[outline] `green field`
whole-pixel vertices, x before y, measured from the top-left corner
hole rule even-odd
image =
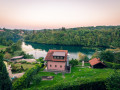
[[[21,66],[22,65],[24,69],[29,69],[35,66],[36,65],[28,64],[16,64],[18,63],[14,64],[16,66],[20,68]]]
[[[0,45],[0,50],[5,50],[6,46]]]
[[[85,80],[90,79],[92,81],[95,79],[100,79],[98,80],[105,79],[109,76],[109,75],[113,73],[113,69],[106,69],[108,68],[102,69],[94,69],[86,67],[84,67],[84,68],[80,66],[75,66],[77,67],[72,67],[71,72],[72,73],[66,73],[64,78],[62,74],[62,73],[57,74],[57,75],[52,72],[39,72],[38,75],[43,76],[54,76],[54,79],[50,81],[46,80],[48,81],[42,81],[37,85],[31,85],[30,88],[24,89],[27,90],[35,90],[33,89],[41,90],[41,86],[43,90],[44,86],[45,87],[54,85],[55,84],[67,82],[81,81],[81,82]]]
[[[6,48],[6,46],[0,45],[0,50],[2,48]]]

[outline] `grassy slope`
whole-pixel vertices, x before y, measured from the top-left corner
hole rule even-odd
[[[14,64],[15,66],[20,67],[22,66],[20,65],[22,65],[24,69],[28,69],[27,68],[29,69],[35,66],[36,65],[29,64],[16,64],[18,63]]]
[[[7,46],[0,45],[0,48],[5,48]]]
[[[95,69],[89,68],[87,67],[83,68],[79,66],[75,67],[72,67],[71,72],[72,73],[67,73],[65,74],[65,78],[63,78],[61,73],[57,74],[57,75],[51,72],[39,72],[38,74],[41,76],[55,76],[53,80],[49,81],[48,80],[46,81],[42,81],[37,85],[33,85],[29,88],[24,90],[28,90],[39,89],[40,90],[41,87],[49,86],[59,83],[68,82],[66,81],[72,82],[78,80],[82,80],[80,81],[87,79],[88,78],[92,80],[95,78],[104,78],[104,79],[108,77],[112,72],[113,74],[113,70],[111,69]]]
[[[0,45],[0,50],[5,50],[6,46]]]

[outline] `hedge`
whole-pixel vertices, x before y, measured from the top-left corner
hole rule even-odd
[[[120,69],[120,64],[118,64],[110,62],[104,61],[104,63],[108,68],[119,69]]]
[[[22,90],[24,88],[28,88],[29,87],[31,82],[33,79],[32,77],[37,74],[40,70],[41,69],[41,65],[36,65],[36,66],[30,69],[28,69],[22,77],[17,79],[14,83],[13,81],[13,90]]]
[[[70,82],[66,81],[68,82],[58,83],[51,86],[47,86],[38,88],[38,89],[43,90],[106,90],[105,81],[105,79],[99,78],[96,78],[92,79],[87,79],[78,81]]]

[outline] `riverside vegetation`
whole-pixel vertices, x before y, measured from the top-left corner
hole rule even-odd
[[[5,71],[4,72],[0,72],[0,76],[1,80],[2,78],[3,73],[6,79],[5,84],[4,82],[0,82],[0,88],[6,88],[3,86],[8,85],[7,89],[11,90],[13,87],[13,90],[40,90],[67,90],[65,89],[78,90],[80,89],[85,90],[98,90],[99,87],[99,90],[118,90],[120,86],[119,83],[120,77],[120,57],[119,59],[120,53],[120,49],[119,48],[115,49],[111,49],[100,52],[95,51],[97,53],[93,54],[92,58],[101,58],[102,61],[106,64],[107,68],[103,69],[97,69],[87,68],[89,67],[89,63],[85,63],[85,67],[81,67],[81,59],[83,59],[88,62],[88,58],[85,56],[81,58],[79,58],[79,63],[77,60],[73,60],[69,63],[73,64],[71,69],[71,73],[65,73],[67,74],[59,73],[57,75],[52,72],[42,72],[45,67],[43,64],[43,59],[37,60],[38,62],[42,62],[41,64],[35,64],[35,66],[27,70],[23,76],[15,81],[11,84],[11,81],[9,80],[8,73],[5,73],[6,69],[4,64],[3,61],[3,56],[1,56],[0,61],[2,61],[1,64],[1,70]],[[24,37],[26,41],[30,41],[39,43],[52,44],[74,45],[92,46],[109,47],[119,47],[120,45],[119,36],[120,38],[120,30],[119,26],[113,26],[107,27],[101,26],[103,27],[85,27],[79,28],[67,29],[63,28],[59,30],[52,30],[54,31],[48,30],[38,31],[38,33],[32,33],[30,34],[27,30],[24,36]],[[2,55],[3,53],[5,58],[5,55],[6,57],[12,55],[12,56],[17,55],[22,55],[21,52],[21,48],[18,47],[22,44],[20,44],[20,40],[16,43],[12,43],[11,45],[5,45],[6,49],[1,51]],[[41,81],[41,76],[54,76],[54,79],[50,81]],[[4,54],[6,54],[7,51],[7,55]],[[27,36],[30,35],[29,37]],[[68,41],[71,40],[70,42]],[[4,44],[0,44],[3,45],[4,45]]]
[[[95,27],[84,27],[76,28],[66,29],[64,28],[56,30],[51,30],[35,31],[38,33],[34,33],[29,35],[29,34],[25,36],[25,40],[29,42],[41,43],[46,44],[53,44],[70,45],[80,45],[88,47],[119,47],[120,45],[120,26],[99,26]]]

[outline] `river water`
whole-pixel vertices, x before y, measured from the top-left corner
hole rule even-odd
[[[103,48],[97,48],[93,49],[89,48],[85,48],[81,46],[73,46],[59,45],[50,45],[44,44],[32,43],[28,42],[30,43],[26,42],[22,42],[22,50],[29,54],[31,54],[37,59],[40,57],[44,57],[44,59],[46,55],[49,50],[50,49],[54,49],[59,50],[63,49],[64,50],[68,50],[69,55],[70,53],[69,57],[70,59],[74,58],[72,59],[77,59],[78,57],[78,53],[80,52],[86,55],[90,58],[91,58],[91,57],[94,53],[96,50],[96,49],[99,50],[99,51],[105,49]]]

